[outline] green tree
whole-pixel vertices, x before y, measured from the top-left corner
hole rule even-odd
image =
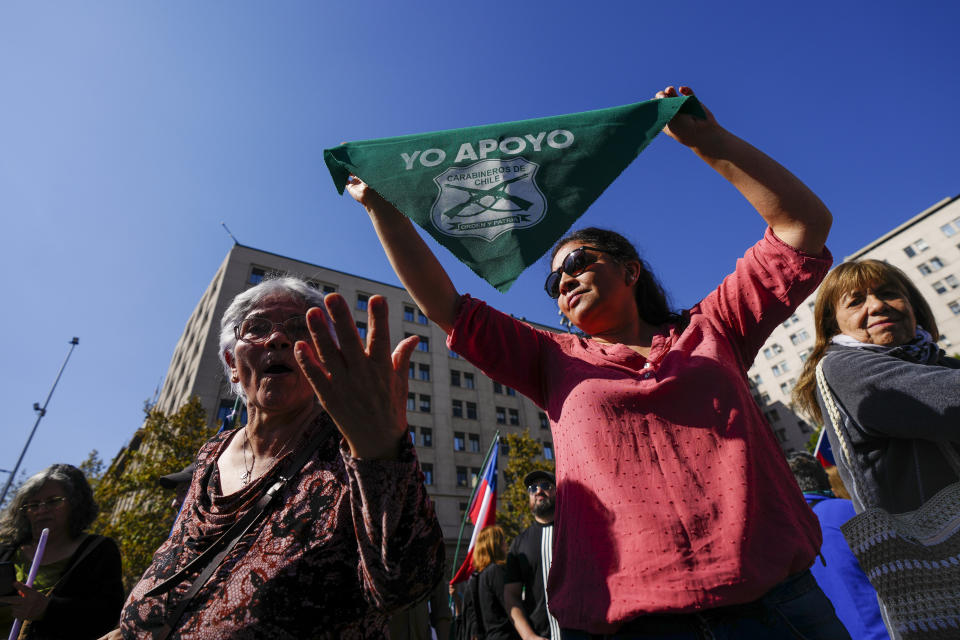
[[[99,455],[98,450],[94,449],[88,454],[87,458],[77,466],[85,475],[92,490],[96,491],[97,485],[103,475],[104,469],[104,464]]]
[[[102,511],[91,528],[93,532],[112,537],[120,547],[123,562],[124,584],[130,590],[149,564],[154,552],[166,538],[176,514],[170,507],[172,493],[160,487],[158,480],[160,476],[182,469],[194,459],[199,448],[213,435],[207,424],[206,412],[195,396],[174,414],[168,415],[157,409],[149,409],[143,426],[138,430],[127,449],[120,453],[97,481],[94,495]],[[98,457],[94,451],[84,464],[96,475],[101,467],[97,466]]]
[[[509,453],[503,472],[504,486],[500,495],[500,503],[496,522],[503,528],[508,539],[512,539],[533,523],[533,517],[530,511],[528,494],[522,479],[530,472],[536,470],[544,470],[554,472],[554,462],[543,459],[543,445],[535,440],[528,431],[520,434],[509,434],[502,438]]]
[[[823,425],[815,426],[814,431],[811,435],[806,444],[806,448],[809,453],[814,454],[815,452],[817,443],[821,432],[823,428]]]

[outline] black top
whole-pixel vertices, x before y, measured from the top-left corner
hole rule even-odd
[[[519,640],[519,637],[505,609],[503,601],[504,583],[504,566],[495,563],[488,566],[480,573],[477,586],[481,622],[485,635],[485,640]]]
[[[546,598],[546,592],[541,564],[541,540],[544,527],[553,525],[544,525],[536,522],[514,538],[508,553],[504,581],[508,583],[522,583],[524,588],[524,609],[531,626],[538,635],[549,638],[550,634]]]
[[[96,639],[117,627],[124,596],[122,581],[120,552],[115,542],[110,538],[89,534],[74,553],[62,576],[50,593],[50,601],[43,619],[25,624],[21,640],[60,640],[67,638],[77,640]],[[0,559],[15,554],[15,548],[5,545],[0,548]]]
[[[829,429],[828,434],[840,474],[851,495],[858,513],[871,506],[878,506],[892,513],[907,512],[918,508],[941,489],[959,479],[943,453],[949,446],[960,454],[960,360],[941,355],[934,364],[920,364],[871,350],[832,345],[822,363],[824,375],[843,417],[844,434],[851,447],[855,465],[866,486],[856,488],[833,429]],[[824,420],[829,422],[829,415],[818,393]]]

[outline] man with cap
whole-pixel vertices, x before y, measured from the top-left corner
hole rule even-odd
[[[189,489],[195,467],[195,463],[191,463],[180,471],[172,473],[159,477],[158,481],[163,488],[175,490],[175,495],[170,505],[173,511],[178,513]]]
[[[524,482],[527,488],[530,506],[535,522],[515,538],[508,553],[505,573],[504,604],[518,633],[523,640],[534,640],[539,638],[559,640],[560,634],[558,622],[549,614],[546,586],[552,558],[553,532],[556,492],[555,476],[548,471],[536,470],[525,475]]]

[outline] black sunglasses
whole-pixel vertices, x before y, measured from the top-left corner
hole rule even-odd
[[[587,251],[608,253],[601,249],[587,246],[581,246],[568,253],[562,262],[560,267],[549,274],[546,279],[544,287],[547,294],[553,299],[557,299],[560,294],[560,284],[563,272],[572,277],[579,275],[590,265],[597,261],[599,257]]]

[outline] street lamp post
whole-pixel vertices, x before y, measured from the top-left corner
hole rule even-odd
[[[77,337],[73,337],[69,344],[71,345],[70,349],[61,367],[42,407],[36,401],[33,405],[34,410],[37,414],[37,418],[28,438],[12,471],[9,472],[8,478],[0,495],[0,504],[3,504],[8,491],[19,468],[40,422],[46,413],[47,407],[61,376],[74,349],[78,344],[79,340]]]

